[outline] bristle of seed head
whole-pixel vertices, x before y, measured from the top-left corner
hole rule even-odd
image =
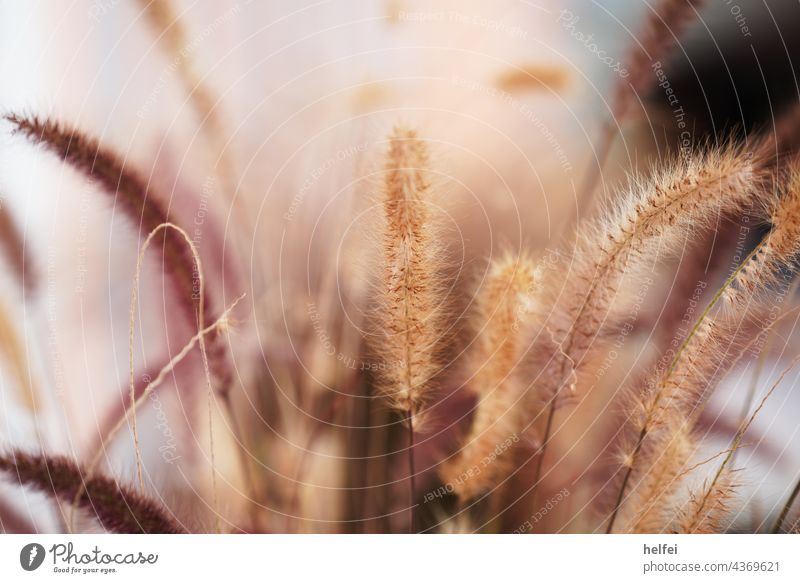
[[[779,197],[770,202],[768,210],[771,227],[767,235],[763,249],[753,257],[747,272],[749,288],[764,287],[771,282],[776,273],[782,269],[791,267],[794,260],[800,251],[800,165],[796,165],[791,171],[783,192]]]
[[[475,298],[476,302],[477,318],[480,328],[477,332],[475,361],[479,371],[480,380],[476,379],[476,387],[479,393],[484,394],[496,386],[514,370],[521,353],[521,341],[520,326],[526,314],[530,310],[529,303],[534,290],[536,267],[530,259],[507,253],[501,258],[492,262],[485,283]]]
[[[690,492],[688,502],[679,510],[677,518],[677,532],[683,534],[709,534],[725,532],[731,504],[737,487],[732,470],[726,468],[718,478],[712,483],[706,483],[699,490]]]

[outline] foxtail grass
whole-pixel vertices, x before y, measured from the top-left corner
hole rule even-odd
[[[733,215],[755,196],[758,185],[758,174],[751,154],[738,147],[726,147],[692,159],[678,158],[673,164],[643,183],[634,182],[621,204],[604,219],[585,229],[577,252],[572,286],[575,292],[563,293],[563,281],[556,280],[550,294],[553,311],[545,324],[557,349],[546,365],[549,372],[540,384],[541,397],[546,404],[546,423],[534,478],[534,491],[538,487],[560,397],[565,388],[569,393],[575,392],[579,372],[585,361],[588,351],[598,344],[603,328],[608,325],[609,310],[624,276],[634,271],[648,259],[648,253],[656,246],[666,252],[676,249],[689,233],[688,226],[695,228],[710,224],[719,214]]]
[[[405,415],[408,426],[408,452],[410,493],[409,505],[413,510],[415,485],[414,436],[416,419],[432,397],[435,377],[440,369],[439,337],[442,314],[439,274],[440,264],[431,227],[429,159],[427,147],[414,130],[397,126],[390,137],[386,158],[383,194],[384,227],[383,234],[383,283],[380,301],[382,330],[381,351],[385,364],[382,377],[383,389],[393,408]]]
[[[507,254],[503,258],[493,261],[485,281],[475,298],[476,342],[471,360],[474,371],[470,384],[478,399],[471,427],[458,454],[441,468],[440,477],[445,484],[452,484],[455,494],[464,502],[501,484],[514,469],[511,452],[506,452],[485,468],[482,461],[493,457],[492,452],[500,445],[510,440],[517,442],[529,424],[524,389],[518,371],[525,346],[522,331],[526,313],[530,311],[535,282],[535,266],[528,258]],[[469,479],[458,479],[467,475]]]
[[[97,520],[105,530],[116,533],[175,534],[187,532],[186,528],[166,509],[158,502],[138,493],[108,477],[100,475],[88,476],[86,470],[64,456],[27,453],[15,450],[0,456],[0,471],[17,480],[21,484],[51,495],[67,503],[74,502],[81,510]]]

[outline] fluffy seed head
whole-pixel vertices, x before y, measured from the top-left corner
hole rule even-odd
[[[700,227],[710,224],[721,214],[734,214],[751,202],[759,188],[758,174],[752,154],[733,146],[720,149],[714,149],[690,159],[680,158],[668,167],[655,172],[652,178],[645,180],[632,178],[629,192],[621,197],[623,201],[601,221],[584,228],[580,245],[576,251],[574,271],[569,279],[571,287],[565,290],[563,277],[553,278],[548,287],[553,309],[546,324],[562,355],[549,366],[556,366],[551,386],[546,387],[546,400],[584,364],[587,351],[598,342],[603,328],[609,325],[609,310],[624,276],[651,262],[656,249],[661,253],[679,249],[686,236]]]
[[[160,504],[104,476],[95,476],[87,479],[87,472],[69,459],[62,456],[24,453],[20,451],[15,451],[0,455],[0,471],[17,479],[21,485],[29,486],[70,504],[83,485],[85,491],[78,503],[82,510],[95,517],[106,530],[117,533],[175,534],[187,532]]]
[[[524,347],[519,323],[524,315],[533,289],[535,268],[531,260],[508,254],[492,263],[486,281],[476,296],[477,336],[472,362],[475,370],[471,385],[479,399],[470,431],[460,452],[440,469],[440,476],[445,484],[451,484],[455,492],[462,500],[466,500],[500,485],[513,468],[513,457],[508,450],[519,441],[526,424],[526,409],[517,369]]]
[[[430,393],[433,377],[438,372],[437,339],[440,308],[440,293],[437,282],[437,260],[430,231],[428,200],[429,193],[428,156],[426,145],[412,129],[396,128],[391,136],[386,161],[383,205],[385,221],[383,240],[384,264],[381,324],[383,328],[384,388],[396,409],[414,414],[421,410]]]

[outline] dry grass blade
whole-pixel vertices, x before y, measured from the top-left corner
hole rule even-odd
[[[18,480],[20,485],[29,486],[66,502],[72,502],[77,497],[77,505],[83,510],[96,518],[107,531],[118,533],[174,534],[187,532],[159,503],[129,489],[110,478],[103,476],[87,476],[86,472],[73,461],[63,456],[30,454],[18,451],[0,455],[0,470]]]

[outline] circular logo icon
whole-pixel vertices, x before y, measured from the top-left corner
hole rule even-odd
[[[23,569],[27,571],[33,571],[40,567],[44,560],[46,553],[44,547],[37,543],[30,543],[23,547],[20,553],[20,563]]]

